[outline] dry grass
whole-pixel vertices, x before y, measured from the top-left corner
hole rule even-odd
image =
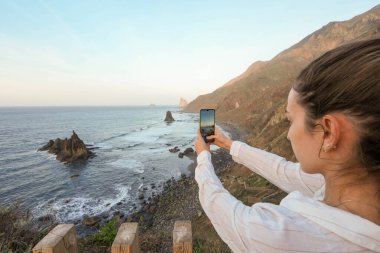
[[[28,210],[23,210],[19,204],[14,204],[6,207],[0,207],[0,252],[15,252],[13,253],[22,252],[31,252],[33,246],[47,234],[55,225],[54,219],[34,219]]]

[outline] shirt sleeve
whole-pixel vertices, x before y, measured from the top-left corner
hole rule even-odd
[[[299,213],[283,206],[266,203],[257,203],[251,206],[247,206],[230,194],[223,186],[219,179],[214,172],[214,168],[211,162],[211,154],[207,151],[203,151],[197,158],[198,164],[195,170],[195,178],[199,187],[199,199],[203,209],[220,237],[230,248],[234,252],[261,253],[273,253],[316,252],[331,252],[335,250],[334,252],[360,252],[356,247],[351,251],[353,244],[347,245],[345,240],[325,229],[309,219],[304,217]],[[290,195],[285,198],[294,198],[302,194]]]
[[[211,162],[211,154],[207,151],[203,151],[198,155],[197,160],[198,164],[195,170],[195,180],[197,181],[199,188],[199,199],[202,207],[212,223],[215,229],[221,238],[230,248],[234,252],[246,252],[246,248],[243,241],[238,232],[238,229],[235,225],[235,216],[234,212],[237,206],[242,204],[232,196],[229,193],[223,186],[219,179],[214,172],[213,166]]]
[[[254,172],[262,176],[285,192],[299,191],[308,196],[313,196],[325,183],[324,177],[320,174],[311,174],[303,172],[299,163],[295,163],[288,161],[284,158],[266,151],[252,147],[240,141],[234,141],[231,146],[230,153],[235,162],[242,164]]]

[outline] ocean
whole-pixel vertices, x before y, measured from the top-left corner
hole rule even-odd
[[[172,177],[179,178],[181,174],[190,175],[194,173],[191,169],[193,161],[187,157],[179,158],[177,153],[169,153],[169,149],[177,145],[182,151],[188,147],[193,147],[198,126],[199,115],[192,113],[182,113],[177,106],[130,106],[126,107],[26,107],[0,108],[0,205],[5,206],[18,202],[25,208],[30,209],[35,217],[51,214],[60,222],[64,223],[80,221],[85,216],[103,215],[115,211],[127,214],[132,212],[141,202],[138,198],[142,188],[146,188],[145,198],[162,190],[163,183]],[[83,163],[65,164],[57,161],[54,155],[36,151],[51,139],[71,137],[73,129],[86,144],[96,146],[95,157]],[[163,122],[168,109],[176,120],[172,123]]]

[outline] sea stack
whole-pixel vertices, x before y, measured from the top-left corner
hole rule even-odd
[[[179,106],[181,109],[185,108],[188,104],[188,103],[185,99],[181,97],[180,99]]]
[[[167,111],[166,114],[165,120],[163,120],[167,122],[171,122],[175,121],[170,111]]]
[[[87,148],[83,141],[77,135],[74,130],[70,139],[65,138],[64,140],[57,138],[55,141],[51,140],[37,151],[48,151],[48,152],[56,155],[56,159],[62,162],[67,163],[71,163],[79,161],[86,160],[95,155],[94,153]]]

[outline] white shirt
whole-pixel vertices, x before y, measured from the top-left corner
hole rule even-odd
[[[300,169],[299,163],[290,162],[279,156],[250,146],[238,141],[234,141],[231,147],[230,152],[234,161],[243,164],[254,172],[262,176],[283,190],[289,193],[278,205],[267,203],[257,203],[251,206],[247,206],[233,196],[225,189],[214,171],[210,152],[204,151],[196,157],[198,164],[194,175],[199,187],[199,197],[201,205],[221,238],[230,248],[234,252],[346,252],[380,252],[380,226],[359,216],[343,210],[329,206],[320,201],[324,199],[324,177],[320,174],[307,174]]]

